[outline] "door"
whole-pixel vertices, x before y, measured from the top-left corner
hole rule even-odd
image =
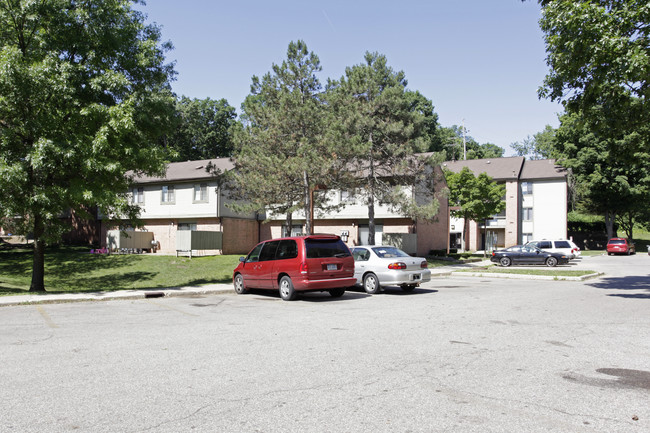
[[[260,256],[260,260],[258,264],[258,272],[260,288],[267,289],[273,289],[276,278],[275,272],[276,252],[280,241],[269,241],[264,243]]]

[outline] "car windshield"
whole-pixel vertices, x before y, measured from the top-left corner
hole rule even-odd
[[[398,248],[394,247],[375,247],[371,249],[378,257],[383,258],[406,257],[410,257],[408,254]]]
[[[306,239],[305,242],[307,258],[319,258],[342,257],[350,256],[349,248],[339,239]]]

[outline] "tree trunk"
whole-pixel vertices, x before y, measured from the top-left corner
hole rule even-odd
[[[44,279],[44,253],[45,243],[43,239],[44,230],[42,220],[40,215],[34,215],[34,248],[33,257],[32,278],[29,292],[45,292]]]
[[[303,182],[304,196],[304,200],[305,226],[305,234],[312,234],[313,221],[312,220],[313,216],[311,215],[312,207],[311,208],[313,190],[312,192],[309,182],[309,176],[307,171],[303,171]]]
[[[292,230],[292,212],[287,212],[286,219],[287,232],[286,235],[287,237],[291,236]]]
[[[605,219],[607,238],[608,240],[614,237],[614,230],[615,212],[611,211],[606,211],[605,214]]]
[[[368,241],[367,239],[369,245],[375,245],[375,210],[374,206],[375,202],[375,187],[376,189],[374,174],[374,160],[372,150],[372,133],[369,139],[371,148],[369,162],[369,182],[368,184],[369,188],[367,205],[368,203],[368,216],[369,222]]]

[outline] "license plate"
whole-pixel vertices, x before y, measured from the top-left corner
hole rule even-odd
[[[337,270],[337,265],[335,264],[327,264],[327,270],[329,271],[333,271]]]

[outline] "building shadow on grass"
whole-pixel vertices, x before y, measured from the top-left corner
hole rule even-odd
[[[646,276],[637,276],[611,277],[601,278],[600,280],[587,283],[588,286],[604,290],[618,291],[618,293],[609,293],[607,296],[637,299],[646,299],[650,300],[650,275]],[[625,291],[628,293],[620,293],[620,291]]]

